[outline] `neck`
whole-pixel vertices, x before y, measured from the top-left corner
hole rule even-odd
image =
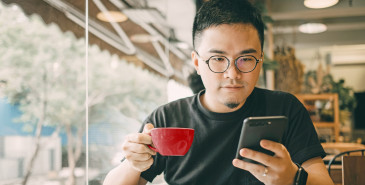
[[[245,100],[238,105],[237,107],[233,108],[233,109],[228,107],[222,102],[217,101],[216,98],[210,97],[209,94],[205,93],[199,97],[203,107],[212,112],[220,113],[224,113],[233,112],[241,108],[244,104],[246,100]]]

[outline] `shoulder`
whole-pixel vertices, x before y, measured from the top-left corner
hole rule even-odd
[[[193,95],[195,96],[192,96],[176,100],[160,106],[153,111],[147,118],[145,121],[154,123],[163,122],[173,119],[174,120],[179,119],[179,117],[183,116],[186,114],[196,106],[196,103],[197,95]]]
[[[193,95],[193,96],[188,97],[176,100],[163,105],[157,108],[155,111],[179,111],[179,110],[188,108],[192,106],[193,106],[194,102],[197,97],[197,95]]]
[[[299,100],[293,95],[291,93],[280,91],[275,91],[264,89],[259,88],[255,88],[253,95],[254,106],[259,106],[259,109],[265,110],[263,114],[274,115],[284,115],[288,116],[291,114],[295,114],[295,112],[301,111],[303,110],[303,106]]]
[[[261,98],[265,98],[265,99],[270,101],[271,100],[278,101],[276,100],[287,101],[299,101],[294,95],[288,92],[273,90],[264,89],[260,88],[255,88],[254,93],[255,93],[257,97]]]

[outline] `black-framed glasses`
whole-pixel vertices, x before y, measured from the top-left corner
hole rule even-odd
[[[258,59],[254,56],[250,55],[242,55],[235,59],[235,65],[238,70],[243,73],[247,73],[251,72],[255,69],[257,65],[263,59]],[[224,73],[228,69],[230,65],[230,61],[227,57],[219,55],[213,55],[215,56],[211,56],[208,60],[205,60],[210,70],[215,73]],[[201,58],[198,52],[196,51],[195,51],[200,58]]]

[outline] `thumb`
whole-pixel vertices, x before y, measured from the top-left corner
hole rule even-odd
[[[145,125],[143,131],[143,133],[149,134],[154,127],[154,125],[150,123],[149,123]]]

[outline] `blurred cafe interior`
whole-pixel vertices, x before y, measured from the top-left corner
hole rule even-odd
[[[192,40],[191,36],[192,24],[196,11],[205,0],[26,0],[0,0],[0,178],[0,184],[80,184],[86,180],[90,184],[101,184],[102,179],[111,168],[121,161],[120,147],[126,133],[136,132],[147,115],[158,106],[176,99],[193,95],[187,78],[196,71],[191,62]],[[365,0],[250,0],[261,10],[266,25],[263,68],[257,86],[273,90],[287,91],[295,95],[308,110],[322,144],[327,154],[324,160],[335,184],[355,184],[352,170],[365,170],[365,31]],[[162,178],[157,178],[152,184],[161,184]],[[348,156],[361,156],[355,159]],[[365,183],[363,174],[360,180]]]

